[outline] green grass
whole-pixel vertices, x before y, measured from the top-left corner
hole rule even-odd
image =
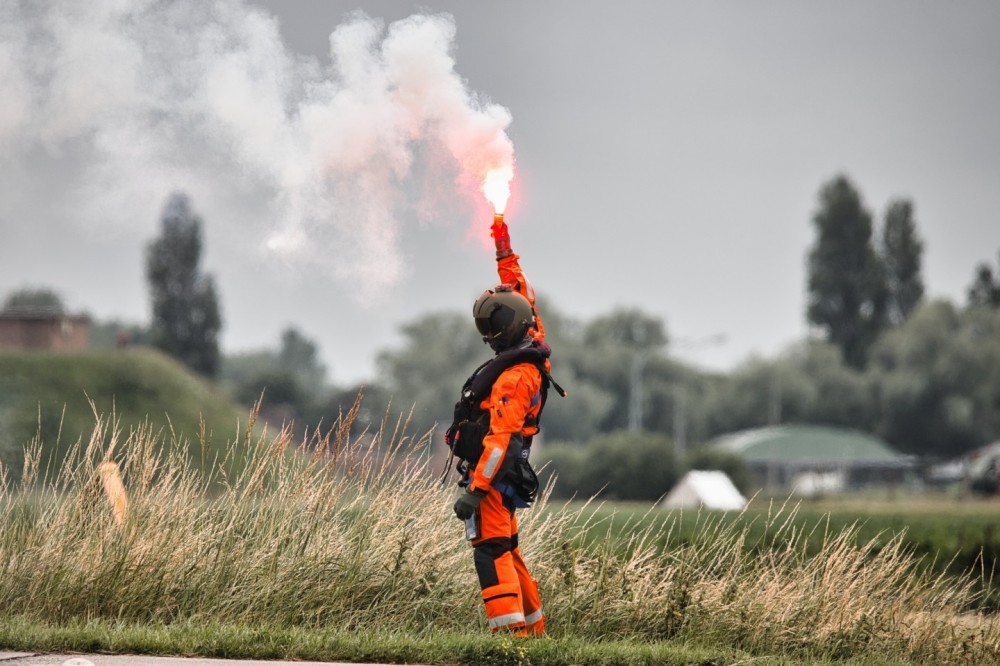
[[[850,666],[899,666],[910,663],[885,655],[871,654],[845,660],[814,655],[805,658],[753,655],[724,646],[709,647],[682,642],[595,641],[572,638],[517,639],[474,632],[396,632],[346,631],[337,629],[269,628],[218,624],[212,621],[149,625],[99,621],[75,622],[56,627],[16,617],[0,619],[0,646],[6,649],[59,653],[106,653],[240,659],[414,663],[463,666],[712,666],[751,664],[755,666]]]
[[[971,582],[928,573],[899,536],[866,542],[855,527],[802,526],[796,509],[774,507],[757,517],[768,547],[754,547],[756,523],[741,524],[725,514],[667,515],[573,505],[551,506],[547,496],[520,516],[522,549],[542,592],[550,637],[526,641],[487,635],[470,549],[451,511],[453,489],[440,487],[427,463],[425,442],[405,436],[405,424],[386,420],[379,432],[350,437],[351,412],[298,453],[289,431],[234,440],[225,455],[246,460],[237,474],[219,466],[206,471],[193,464],[186,448],[151,428],[140,429],[111,447],[100,421],[91,438],[69,453],[57,475],[40,484],[33,482],[40,454],[28,453],[27,478],[0,491],[0,646],[17,649],[86,650],[275,658],[371,659],[449,664],[720,664],[725,663],[1000,664],[1000,624],[977,609],[979,598]],[[106,459],[118,460],[129,495],[128,517],[116,525],[97,481],[97,464]]]

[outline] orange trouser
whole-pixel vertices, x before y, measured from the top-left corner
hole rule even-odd
[[[517,524],[513,507],[496,489],[491,488],[480,504],[478,511],[480,526],[480,537],[473,541],[475,566],[481,588],[489,626],[492,631],[508,630],[520,634],[542,634],[544,630],[544,619],[537,583],[531,576],[518,548]]]

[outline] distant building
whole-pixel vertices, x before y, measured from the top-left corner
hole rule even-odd
[[[773,490],[799,491],[803,494],[819,494],[868,485],[903,481],[914,466],[914,458],[899,453],[877,438],[862,432],[828,427],[787,425],[753,429],[722,436],[708,443],[710,448],[736,455],[742,459],[763,487]]]
[[[80,351],[88,348],[89,336],[89,318],[85,315],[69,315],[58,313],[34,313],[0,312],[0,349],[74,351]]]

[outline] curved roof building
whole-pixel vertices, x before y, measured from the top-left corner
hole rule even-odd
[[[794,486],[796,477],[806,472],[838,472],[844,474],[844,484],[856,486],[879,481],[898,480],[901,472],[914,466],[912,457],[898,453],[882,440],[863,432],[824,426],[798,425],[780,425],[741,431],[716,438],[708,443],[707,447],[737,455],[769,486]]]

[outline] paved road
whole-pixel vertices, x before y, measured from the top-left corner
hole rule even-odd
[[[236,660],[116,655],[48,655],[33,653],[0,652],[0,666],[360,666],[356,664],[346,664],[338,662],[323,662]],[[372,664],[371,666],[387,666],[389,665]]]

